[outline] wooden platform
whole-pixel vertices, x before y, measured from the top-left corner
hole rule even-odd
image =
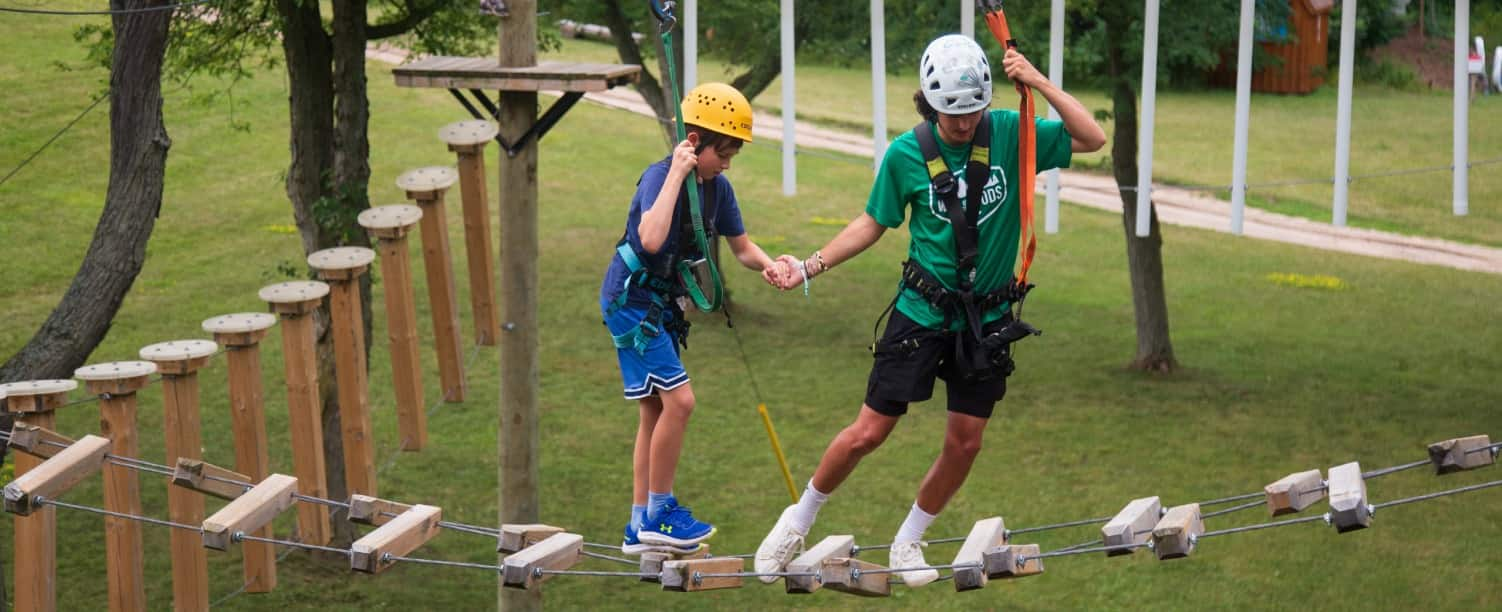
[[[393,68],[396,84],[401,87],[457,89],[473,89],[493,91],[541,91],[586,92],[603,91],[616,86],[636,82],[642,69],[636,65],[546,62],[533,67],[500,67],[496,58],[475,58],[435,56]]]

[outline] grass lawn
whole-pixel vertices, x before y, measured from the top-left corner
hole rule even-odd
[[[1336,254],[1165,226],[1166,278],[1175,345],[1185,370],[1168,378],[1124,371],[1134,345],[1132,309],[1118,217],[1070,206],[1062,234],[1043,239],[1027,318],[1047,333],[1020,346],[1019,367],[971,480],[929,532],[936,537],[966,534],[971,521],[1000,513],[1012,528],[1112,514],[1133,498],[1160,494],[1167,505],[1250,492],[1288,473],[1359,460],[1366,470],[1420,459],[1426,442],[1475,433],[1502,434],[1495,373],[1502,369],[1502,327],[1495,324],[1502,285],[1492,276]],[[1502,566],[1488,561],[1502,536],[1494,489],[1380,512],[1371,530],[1340,535],[1318,523],[1205,540],[1193,558],[1159,563],[1149,556],[1049,558],[1045,575],[959,595],[943,583],[878,601],[827,593],[792,599],[777,585],[687,596],[618,578],[557,578],[545,585],[546,602],[561,609],[826,607],[837,608],[1241,608],[1365,610],[1377,601],[1435,609],[1484,609],[1502,606]],[[829,438],[854,416],[867,377],[870,324],[891,294],[907,237],[899,229],[862,256],[814,283],[811,298],[764,289],[750,272],[728,271],[737,302],[734,333],[717,316],[698,317],[686,359],[699,401],[676,487],[683,500],[721,528],[715,551],[750,553],[788,500],[759,421],[748,365],[775,421],[798,483],[806,481]],[[657,129],[645,119],[583,103],[546,137],[541,151],[541,487],[543,520],[612,544],[626,516],[635,407],[619,398],[619,377],[599,320],[596,290],[639,169],[662,155]],[[194,91],[172,92],[164,110],[172,143],[165,201],[141,276],[92,362],[133,358],[140,347],[161,340],[204,337],[198,323],[212,315],[264,309],[254,292],[303,259],[280,178],[287,163],[286,92],[281,74],[265,74],[237,89],[233,116],[250,130],[231,130],[228,105],[194,103]],[[107,183],[107,109],[100,107],[0,189],[0,356],[18,350],[59,299],[87,248]],[[488,525],[496,515],[496,353],[475,351],[468,402],[435,407],[429,450],[397,456],[382,299],[377,298],[370,387],[383,498],[441,505],[448,520]],[[490,609],[495,603],[495,576],[485,571],[404,565],[372,577],[295,552],[282,564],[276,592],[233,598],[225,609]],[[0,160],[21,160],[84,107],[106,76],[98,70],[58,72],[52,62],[77,59],[67,20],[0,19]],[[783,198],[775,149],[751,146],[731,170],[752,236],[771,251],[807,253],[837,230],[814,220],[858,215],[871,179],[868,165],[805,157],[798,197]],[[852,532],[862,544],[884,544],[894,533],[943,437],[943,405],[921,403],[825,508],[813,537]],[[433,132],[462,113],[445,91],[396,89],[385,65],[371,64],[371,199],[379,204],[403,201],[393,179],[405,168],[453,161]],[[106,600],[102,520],[91,514],[59,510],[58,608],[99,609]],[[200,374],[205,460],[233,464],[224,360],[218,358]],[[273,471],[291,471],[278,331],[262,344]],[[1419,469],[1368,483],[1373,502],[1499,478],[1492,469],[1437,478]],[[166,531],[146,527],[149,608],[172,605]],[[494,564],[493,541],[448,531],[414,556]],[[163,462],[160,389],[141,392],[141,455]],[[241,586],[238,553],[209,553],[214,599]],[[63,409],[58,428],[74,437],[98,430],[93,404]],[[1085,527],[1018,537],[1050,549],[1093,539],[1098,531]],[[418,302],[429,398],[438,381],[425,298]],[[1335,276],[1339,289],[1299,288],[1268,280],[1277,273]],[[143,477],[146,514],[165,517],[165,484]],[[73,503],[101,505],[101,484],[93,477],[65,496]],[[1267,520],[1251,510],[1206,522],[1215,529]],[[1227,113],[1208,93],[1164,101]],[[0,521],[0,557],[12,568],[11,521]],[[956,546],[934,545],[928,560],[947,563]],[[459,292],[467,291],[464,257],[454,253]],[[454,205],[448,222],[457,248],[463,225]],[[290,512],[277,523],[280,538],[290,535]],[[583,568],[630,569],[591,559]]]
[[[1360,85],[1354,92],[1350,173],[1359,179],[1349,189],[1348,224],[1502,247],[1502,171],[1502,96],[1477,97],[1470,111],[1470,154],[1472,162],[1492,162],[1470,171],[1469,216],[1457,217],[1452,213],[1451,174],[1445,171],[1363,179],[1359,177],[1423,168],[1447,167],[1452,161],[1452,100],[1448,92],[1406,92]],[[1264,184],[1333,177],[1337,95],[1333,84],[1307,96],[1256,95],[1252,98],[1248,170],[1253,206],[1327,222],[1331,219],[1333,188],[1330,184],[1282,186]],[[1156,120],[1154,180],[1184,185],[1230,185],[1234,137],[1234,91],[1163,91],[1160,87]],[[800,64],[795,78],[798,118],[870,134],[872,90],[869,69]],[[917,122],[910,100],[915,88],[905,67],[887,78],[887,125],[894,137]],[[611,46],[586,40],[566,40],[555,56],[590,61],[618,61]],[[1111,104],[1106,91],[1069,88],[1090,110],[1110,111]],[[767,112],[781,112],[781,80],[774,81],[752,104]],[[699,81],[733,78],[734,74],[721,61],[701,61]],[[1109,170],[1109,146],[1101,152],[1077,158],[1075,168]],[[1015,108],[1017,101],[1010,87],[997,87],[994,106]],[[1046,69],[1046,57],[1033,59]]]

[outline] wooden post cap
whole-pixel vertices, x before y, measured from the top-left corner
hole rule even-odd
[[[176,340],[149,345],[140,350],[139,355],[141,359],[156,363],[162,373],[172,375],[189,373],[197,370],[207,363],[208,358],[217,353],[219,347],[215,342],[206,340]]]
[[[259,291],[258,295],[261,300],[273,305],[294,305],[320,301],[328,295],[330,290],[328,284],[318,281],[291,281],[274,284],[264,287]]]
[[[438,137],[448,145],[450,150],[463,152],[476,148],[485,146],[497,136],[499,132],[498,123],[486,120],[464,120],[446,125],[438,130]]]
[[[85,382],[87,387],[91,393],[102,394],[123,395],[133,393],[148,384],[147,377],[157,372],[158,368],[156,364],[148,361],[121,361],[88,365],[75,370],[74,377]]]
[[[351,271],[355,274],[363,271],[375,258],[375,252],[369,248],[359,247],[335,247],[314,252],[307,257],[307,261],[310,266],[324,273],[334,272]]]
[[[430,200],[435,198],[425,196],[446,190],[458,181],[458,172],[453,168],[442,166],[430,166],[407,171],[400,175],[396,181],[396,185],[407,192],[409,198],[420,200]]]
[[[18,381],[0,385],[0,396],[5,398],[6,411],[14,414],[48,412],[55,410],[66,403],[66,394],[77,388],[78,382],[68,379],[49,379],[45,380]]]
[[[202,329],[215,335],[216,342],[226,346],[251,346],[257,344],[264,336],[266,331],[277,324],[277,316],[267,313],[237,313],[213,317],[202,322]]]
[[[422,209],[418,206],[407,204],[394,204],[373,207],[361,212],[358,216],[358,223],[377,237],[387,239],[403,237],[409,229],[419,223],[423,215]]]

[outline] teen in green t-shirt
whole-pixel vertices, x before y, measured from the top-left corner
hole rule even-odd
[[[905,280],[882,338],[878,343],[864,403],[855,421],[833,438],[799,502],[787,508],[755,554],[756,572],[779,572],[801,547],[819,508],[864,457],[882,444],[910,403],[930,399],[936,377],[945,380],[949,418],[942,452],[922,481],[916,499],[890,548],[890,568],[922,568],[897,573],[908,586],[923,586],[939,577],[923,558],[921,540],[924,531],[962,485],[980,449],[983,431],[996,403],[1004,396],[1011,362],[1004,345],[987,367],[975,368],[959,355],[965,336],[971,334],[964,312],[934,306]],[[1021,234],[1020,198],[1034,195],[1018,193],[1018,112],[990,109],[992,71],[982,49],[971,38],[950,34],[930,42],[919,65],[920,89],[913,100],[927,123],[916,129],[933,130],[943,161],[958,182],[959,202],[968,207],[968,189],[981,188],[973,294],[980,296],[1010,286]],[[896,139],[886,153],[864,211],[825,246],[803,261],[786,255],[779,258],[803,273],[786,276],[780,286],[791,288],[851,258],[875,243],[888,228],[898,228],[906,218],[911,236],[908,254],[911,264],[949,293],[958,286],[955,234],[942,198],[936,196],[919,141],[911,131]],[[1082,103],[1045,79],[1018,51],[1008,49],[1002,63],[1007,78],[1035,89],[1058,111],[1062,121],[1036,121],[1036,166],[1039,171],[1068,166],[1072,152],[1094,152],[1105,144],[1105,134]],[[964,173],[976,130],[987,112],[990,122],[989,176],[983,186],[966,185]],[[1011,320],[1004,299],[978,315],[982,335],[994,334]]]

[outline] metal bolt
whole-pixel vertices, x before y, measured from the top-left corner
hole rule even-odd
[[[1010,541],[1012,537],[1012,530],[1008,529],[1003,529],[1003,541],[1006,542]]]
[[[535,567],[532,573],[534,578],[541,579],[543,576],[543,567]]]
[[[1328,525],[1332,525],[1332,517],[1331,513],[1326,512],[1322,516],[1323,521]]]
[[[231,539],[232,542],[237,543],[243,542],[244,535],[246,534],[242,531],[237,531],[232,534]]]
[[[855,567],[851,569],[850,575],[852,583],[858,582],[862,574],[862,573],[859,567]]]
[[[693,584],[697,586],[702,584],[703,577],[701,572],[695,571],[692,576],[692,580]]]
[[[1367,506],[1367,510],[1369,517],[1374,517],[1376,512],[1376,506],[1369,504]]]
[[[381,560],[384,563],[391,563],[393,560],[393,554],[388,552],[382,555]]]
[[[1015,560],[1015,564],[1018,569],[1021,569],[1025,567],[1027,561],[1027,557],[1023,555],[1018,555]]]
[[[1188,539],[1189,544],[1190,548],[1196,547],[1198,542],[1199,536],[1195,534],[1191,534]]]
[[[502,325],[502,329],[505,331],[513,331],[517,328],[514,322],[508,322]]]

